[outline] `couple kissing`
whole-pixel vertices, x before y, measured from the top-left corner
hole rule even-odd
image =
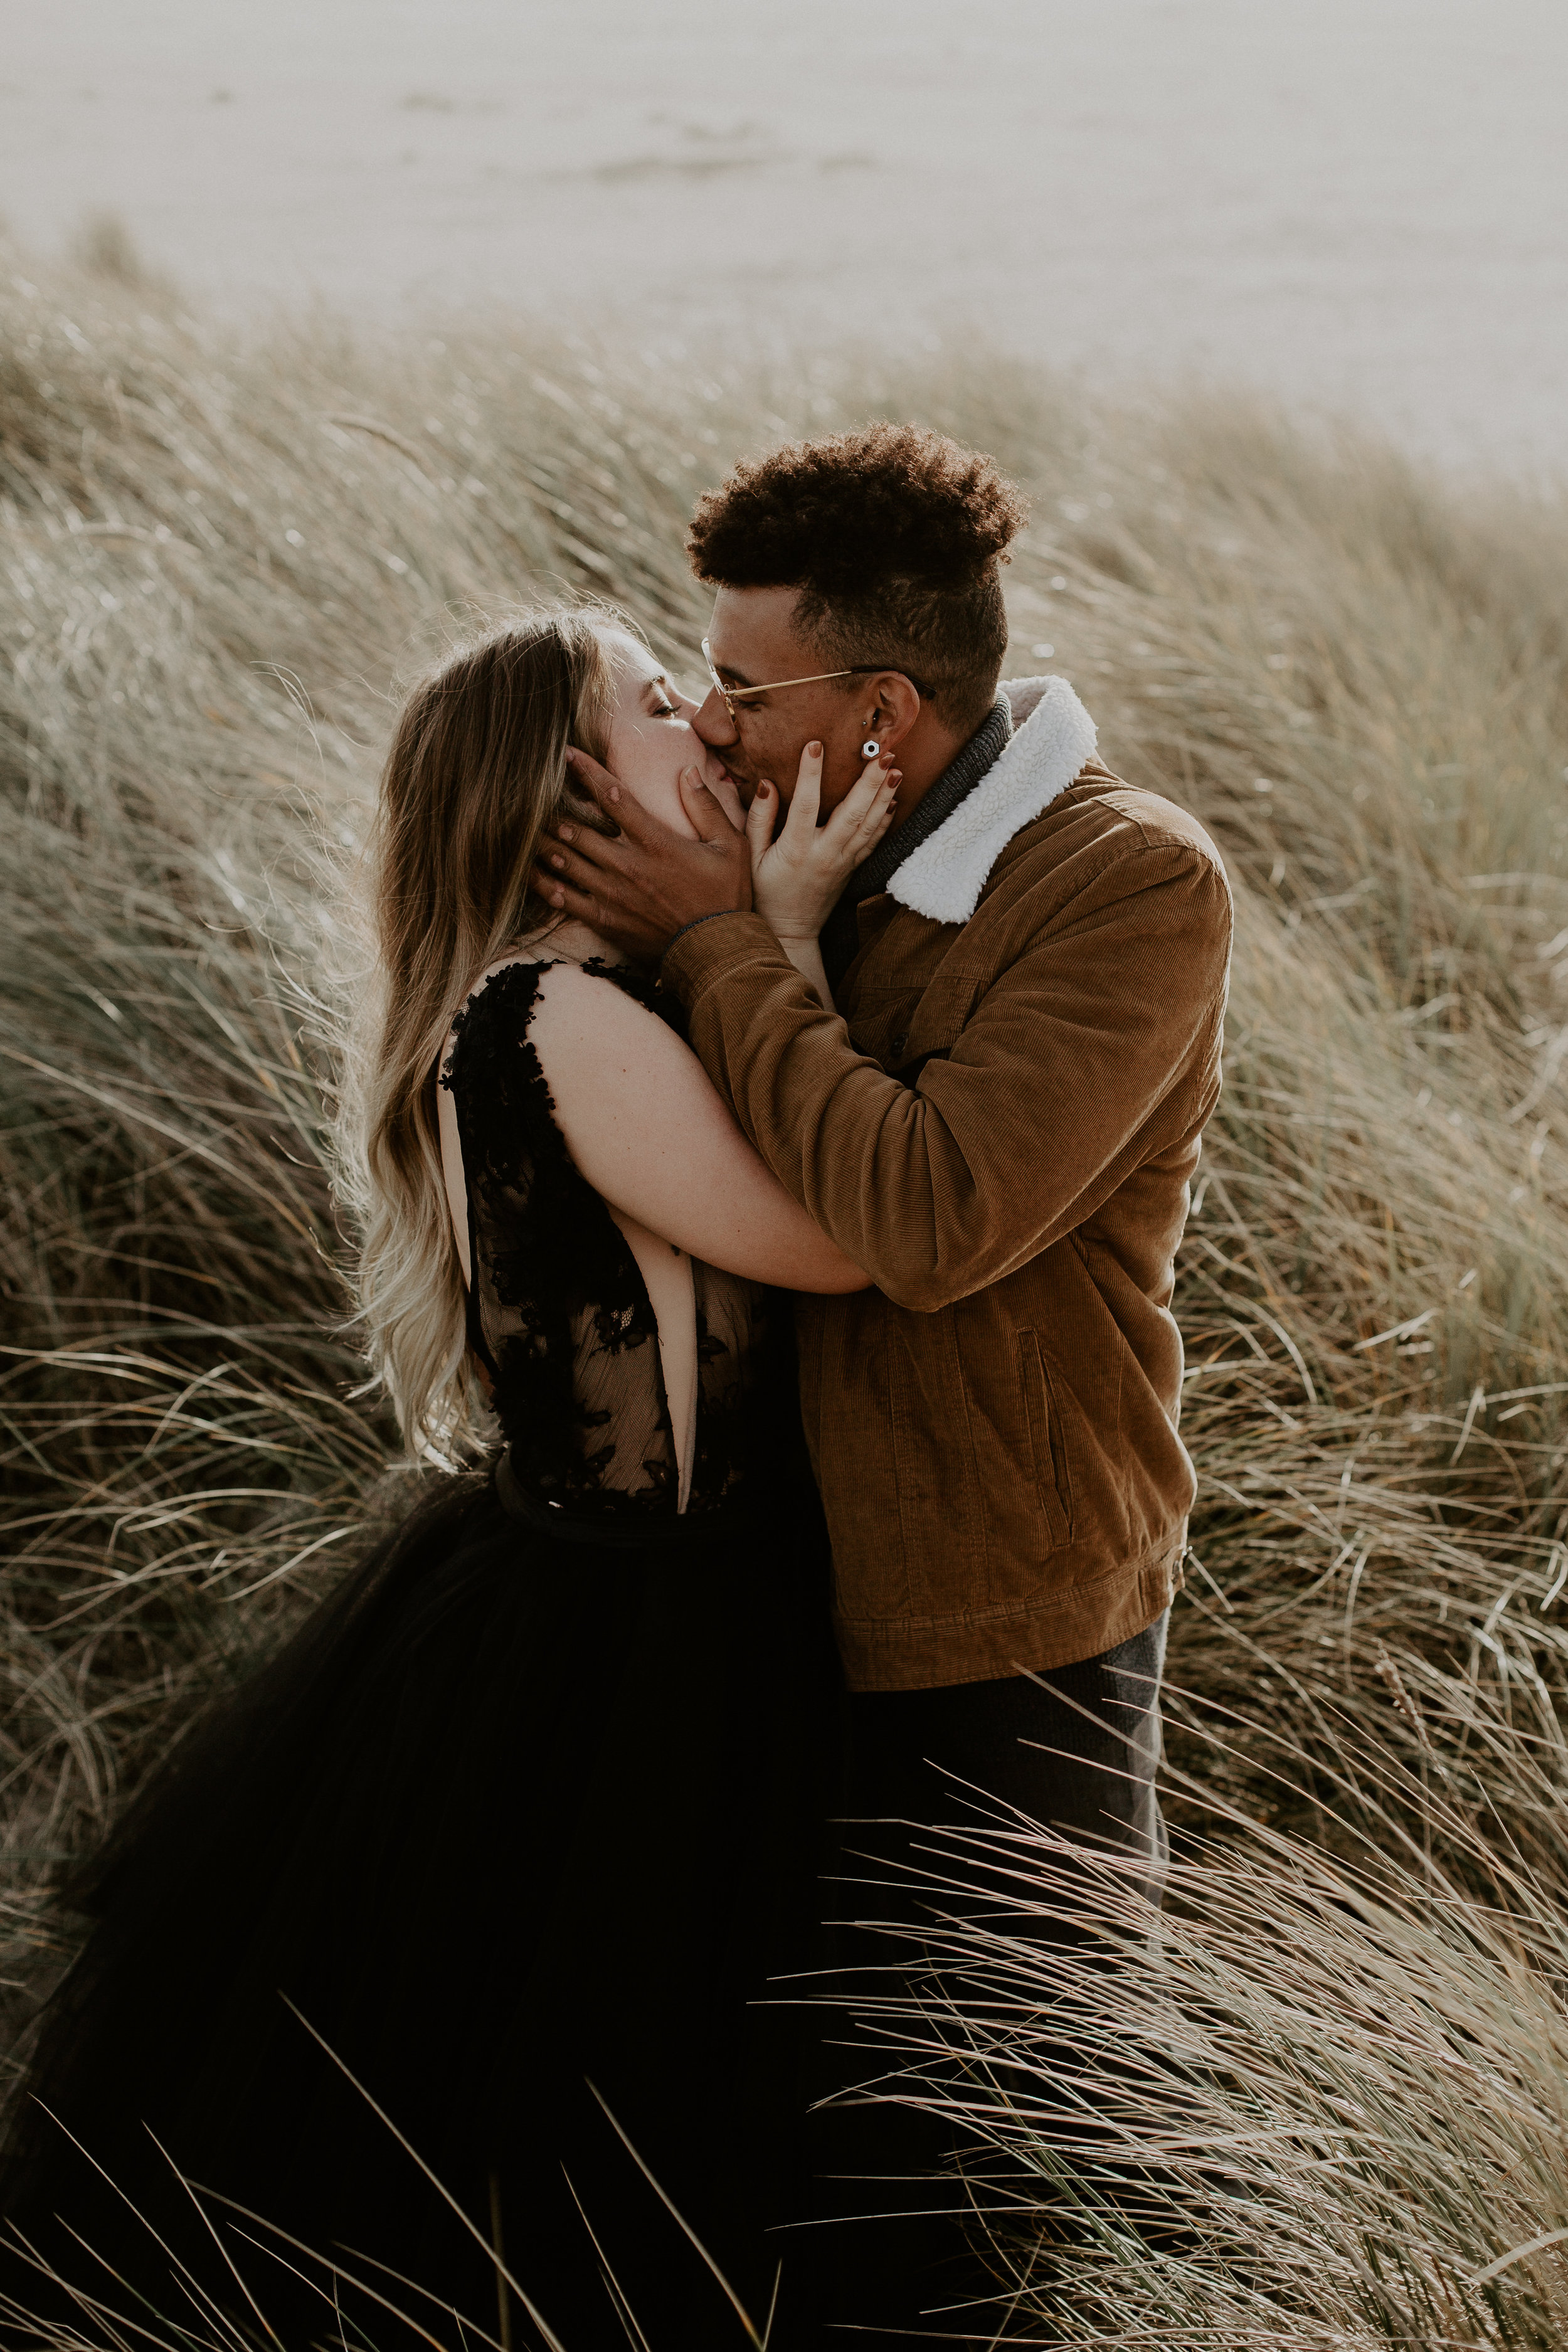
[[[377,2346],[484,2340],[576,2352],[738,2347],[744,2313],[778,2352],[868,2327],[894,2345],[998,2334],[984,2252],[953,2213],[963,2130],[858,2088],[877,2064],[853,2045],[856,1990],[911,1979],[947,1835],[943,1915],[983,1918],[997,1890],[957,1866],[965,1827],[1000,1809],[1125,1858],[1158,1899],[1159,1681],[1194,1481],[1181,1439],[1173,1265],[1219,1077],[1231,912],[1221,859],[1193,817],[1104,765],[1091,717],[1063,677],[1008,678],[1001,571],[1026,506],[992,461],[916,426],[879,425],[747,461],[698,504],[689,551],[714,596],[700,677],[676,679],[626,615],[596,606],[532,608],[452,652],[406,701],[387,752],[371,865],[378,985],[346,1047],[342,1193],[354,1221],[360,1325],[410,1448],[436,1465],[401,1526],[372,1546],[279,1651],[180,1739],[60,1898],[93,1921],[81,1956],[47,2007],[0,2169],[0,2209],[79,2294],[121,2311],[187,2298],[302,2347],[353,2323]]]

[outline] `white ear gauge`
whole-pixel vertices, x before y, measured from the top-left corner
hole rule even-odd
[[[862,757],[868,760],[879,757],[881,747],[878,740],[869,739],[862,744]]]

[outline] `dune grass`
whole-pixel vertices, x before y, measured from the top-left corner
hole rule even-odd
[[[1542,2345],[1561,2341],[1568,2278],[1562,2236],[1477,2286],[1489,2263],[1565,2227],[1564,1690],[1568,1654],[1568,1233],[1563,1150],[1568,1031],[1568,574],[1559,512],[1511,492],[1458,494],[1376,446],[1212,402],[1098,411],[1011,364],[952,353],[905,366],[847,352],[782,381],[774,371],[472,320],[355,338],[327,316],[239,332],[191,317],[107,234],[45,280],[15,253],[0,267],[0,774],[10,834],[0,879],[3,1415],[8,1565],[1,1639],[8,1967],[18,2019],[63,1956],[46,1887],[196,1704],[278,1638],[414,1481],[384,1412],[358,1393],[329,1171],[332,1017],[360,967],[334,895],[362,837],[398,680],[468,620],[546,589],[619,597],[690,677],[704,607],[679,551],[691,499],[742,448],[878,414],[918,416],[994,451],[1034,492],[1037,519],[1009,576],[1014,673],[1063,671],[1091,707],[1111,765],[1192,807],[1222,844],[1239,898],[1226,1088],[1196,1191],[1177,1301],[1189,1349],[1184,1428],[1203,1484],[1171,1655],[1173,1804],[1180,1853],[1163,1964],[1126,1998],[1171,2053],[1160,2094],[1201,2186],[1232,2144],[1227,2224],[1203,2262],[1105,2240],[1071,2281],[1028,2288],[1083,2343]],[[975,2034],[1002,2036],[990,1954],[976,1954]],[[1027,2102],[994,2128],[1028,2137]]]

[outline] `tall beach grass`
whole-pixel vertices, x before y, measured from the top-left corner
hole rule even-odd
[[[1165,2053],[1147,2084],[1194,2198],[1230,2148],[1225,2221],[1202,2259],[1107,2231],[1072,2263],[1029,2267],[1026,2213],[1002,2228],[1027,2305],[1085,2344],[1560,2343],[1568,2309],[1563,1699],[1568,1655],[1568,1208],[1563,1160],[1568,1043],[1568,576],[1560,507],[1443,487],[1384,447],[1210,398],[1099,408],[1010,363],[956,352],[906,365],[847,351],[782,377],[776,368],[472,319],[374,336],[318,315],[238,331],[188,314],[105,232],[65,271],[0,256],[0,776],[9,832],[0,878],[3,1416],[8,1559],[1,1639],[8,1995],[17,2026],[66,1954],[46,1889],[195,1706],[279,1637],[417,1478],[357,1377],[328,1171],[331,1021],[360,953],[334,895],[360,845],[399,679],[468,620],[543,590],[618,597],[690,678],[704,611],[679,551],[691,500],[743,448],[879,414],[917,416],[993,451],[1034,493],[1035,520],[1009,575],[1013,673],[1065,672],[1092,709],[1111,766],[1192,807],[1222,845],[1239,899],[1226,1100],[1210,1134],[1180,1270],[1188,1436],[1203,1487],[1171,1655],[1172,1801],[1179,1853],[1161,1966],[1126,1969],[1127,2012]],[[1075,1999],[995,1948],[974,1953],[976,2082],[1008,2083],[1018,2007]],[[1032,2131],[1028,2102],[997,2101],[988,2125],[1015,2149]],[[1052,1901],[1048,1851],[1026,1899]]]

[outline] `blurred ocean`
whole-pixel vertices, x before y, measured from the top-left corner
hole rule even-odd
[[[411,298],[658,326],[700,346],[971,335],[1124,385],[1194,379],[1265,386],[1295,404],[1348,410],[1461,466],[1568,471],[1568,7],[1560,0],[0,0],[0,213],[26,245],[49,249],[92,207],[120,210],[150,261],[234,307],[310,293],[383,311]]]

